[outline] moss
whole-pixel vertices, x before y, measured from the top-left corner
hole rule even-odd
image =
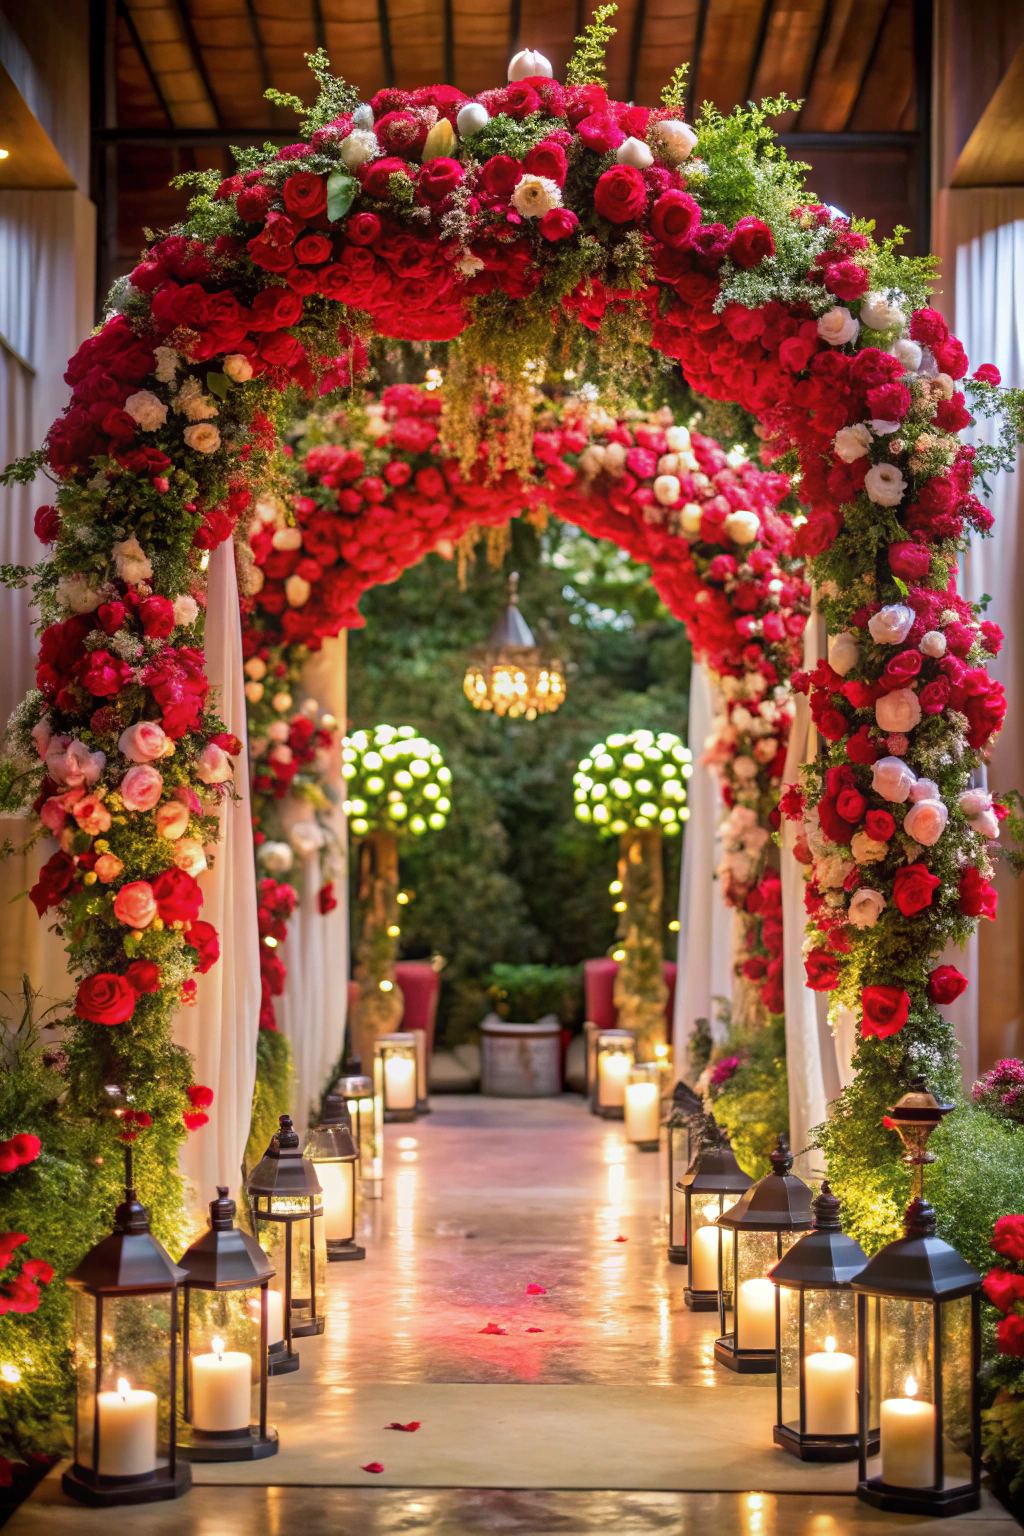
[[[244,1167],[247,1174],[261,1158],[278,1126],[279,1115],[288,1113],[290,1106],[290,1090],[292,1070],[290,1048],[287,1039],[277,1031],[260,1029],[257,1038],[257,1066],[249,1136],[244,1159]]]

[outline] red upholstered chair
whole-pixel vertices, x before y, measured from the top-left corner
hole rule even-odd
[[[678,966],[676,962],[666,960],[663,965],[664,979],[668,988],[668,996],[666,1004],[666,1039],[670,1044],[672,1040],[674,1009]]]
[[[396,965],[396,979],[404,999],[404,1012],[401,1028],[405,1030],[425,1030],[428,1072],[433,1045],[440,986],[440,975],[428,961],[398,961]]]
[[[603,1029],[616,1027],[617,1012],[613,998],[614,985],[619,963],[609,958],[588,959],[584,962],[585,1018]]]

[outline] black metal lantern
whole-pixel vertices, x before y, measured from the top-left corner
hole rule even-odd
[[[267,1387],[269,1284],[275,1269],[254,1238],[234,1225],[236,1207],[225,1186],[218,1186],[217,1199],[210,1203],[210,1228],[186,1251],[179,1264],[184,1273],[182,1403],[185,1426],[180,1451],[190,1461],[219,1462],[264,1459],[278,1451],[277,1429],[267,1425]],[[254,1374],[258,1390],[257,1422],[251,1423],[251,1402]]]
[[[596,1035],[594,1073],[592,1092],[592,1109],[595,1114],[606,1119],[624,1119],[625,1090],[627,1081],[636,1057],[636,1037],[631,1031],[619,1029],[600,1029]]]
[[[332,1093],[325,1096],[320,1124],[309,1133],[304,1154],[313,1162],[323,1193],[323,1221],[328,1262],[365,1259],[365,1249],[355,1242],[357,1200],[356,1195],[358,1154],[345,1101],[340,1095]]]
[[[748,1189],[732,1208],[717,1219],[723,1231],[722,1256],[723,1283],[719,1293],[720,1336],[715,1343],[715,1359],[740,1373],[772,1373],[776,1367],[776,1294],[768,1273],[791,1245],[799,1233],[811,1226],[811,1189],[791,1172],[793,1161],[786,1136],[780,1135],[771,1154],[772,1171]]]
[[[407,1122],[415,1119],[417,1111],[417,1064],[416,1043],[412,1032],[401,1031],[378,1036],[375,1043],[375,1078],[378,1061],[383,1100],[383,1117],[385,1122]]]
[[[380,1083],[373,1077],[360,1074],[361,1062],[357,1059],[347,1063],[343,1074],[330,1090],[344,1099],[348,1113],[359,1158],[358,1175],[363,1196],[370,1198],[381,1198],[383,1193],[384,1153],[383,1128],[382,1065],[378,1060],[375,1064]]]
[[[813,1228],[795,1241],[770,1272],[777,1294],[777,1420],[774,1430],[774,1443],[804,1461],[842,1461],[856,1459],[858,1450],[856,1299],[850,1284],[868,1262],[861,1245],[842,1231],[839,1200],[825,1181],[812,1203]],[[873,1443],[877,1449],[877,1426]]]
[[[720,1291],[732,1283],[722,1268],[723,1253],[722,1232],[717,1220],[751,1187],[752,1180],[739,1166],[726,1134],[709,1118],[707,1134],[712,1140],[696,1156],[681,1181],[685,1210],[685,1243],[687,1270],[684,1303],[692,1311],[714,1311],[718,1309]]]
[[[322,1192],[313,1162],[301,1154],[299,1138],[288,1115],[280,1116],[280,1130],[273,1136],[266,1152],[248,1178],[247,1190],[256,1238],[274,1265],[276,1273],[276,1289],[283,1299],[284,1351],[271,1352],[268,1369],[272,1376],[298,1369],[298,1357],[293,1348],[293,1338],[322,1334],[325,1327],[326,1252],[322,1218]]]
[[[131,1147],[126,1149],[125,1201],[116,1209],[113,1232],[91,1249],[67,1280],[75,1299],[75,1346],[76,1405],[74,1463],[62,1476],[63,1491],[83,1503],[99,1507],[175,1499],[191,1486],[191,1467],[177,1455],[177,1291],[185,1276],[150,1232],[147,1212],[138,1201],[133,1184]]]
[[[702,1113],[702,1100],[681,1080],[673,1090],[671,1105],[666,1121],[668,1258],[671,1263],[683,1264],[687,1263],[685,1193],[681,1180],[691,1161],[691,1130],[694,1119]]]

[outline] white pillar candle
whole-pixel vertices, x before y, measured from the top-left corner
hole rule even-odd
[[[389,1053],[384,1059],[385,1085],[385,1105],[390,1110],[406,1110],[415,1109],[416,1101],[416,1064],[415,1057],[407,1057]]]
[[[267,1344],[268,1346],[284,1341],[284,1311],[282,1294],[268,1287],[267,1295],[268,1309]],[[249,1299],[247,1306],[250,1315],[258,1326],[261,1312],[261,1298],[257,1296]]]
[[[806,1434],[811,1435],[852,1435],[857,1433],[856,1361],[854,1356],[836,1350],[836,1340],[830,1336],[825,1339],[825,1351],[808,1354],[805,1360],[805,1394]]]
[[[916,1401],[917,1383],[910,1375],[905,1383],[905,1397],[882,1400],[880,1412],[880,1431],[882,1466],[882,1481],[888,1485],[912,1488],[929,1487],[934,1484],[935,1409],[932,1403]]]
[[[757,1349],[764,1350],[775,1348],[775,1287],[769,1279],[761,1277],[746,1280],[738,1287],[736,1347],[743,1350]]]
[[[660,1135],[660,1103],[658,1083],[643,1081],[625,1084],[625,1132],[628,1140],[636,1142],[658,1142]]]
[[[236,1351],[225,1351],[223,1341],[215,1337],[212,1341],[212,1352],[192,1357],[192,1424],[195,1429],[210,1432],[221,1432],[246,1429],[249,1425],[252,1370],[252,1363],[249,1354]]]
[[[691,1265],[692,1289],[696,1291],[718,1291],[718,1262],[720,1231],[714,1225],[693,1228],[690,1259]]]
[[[330,1162],[316,1162],[315,1166],[322,1188],[324,1234],[327,1241],[351,1241],[353,1234],[353,1165],[348,1163]]]
[[[632,1067],[632,1062],[627,1054],[619,1051],[609,1052],[605,1051],[599,1055],[599,1087],[598,1102],[600,1107],[610,1108],[623,1106],[626,1080]]]
[[[153,1392],[131,1388],[126,1378],[118,1378],[117,1390],[98,1393],[99,1439],[98,1472],[102,1477],[135,1477],[156,1471],[157,1461],[157,1396]]]

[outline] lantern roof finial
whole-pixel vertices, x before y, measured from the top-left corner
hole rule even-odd
[[[771,1231],[809,1228],[812,1223],[811,1206],[812,1192],[806,1183],[791,1172],[793,1157],[786,1137],[780,1133],[771,1155],[772,1171],[747,1190],[730,1210],[718,1218],[718,1225],[737,1230]]]

